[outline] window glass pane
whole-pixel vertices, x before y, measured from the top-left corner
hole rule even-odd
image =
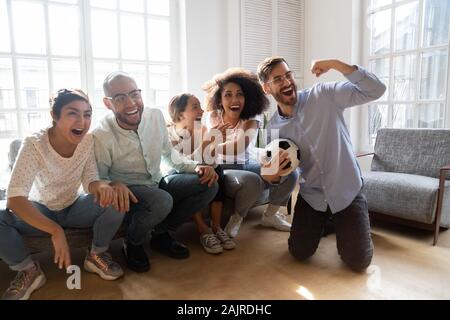
[[[381,100],[386,100],[388,99],[389,83],[389,58],[384,58],[382,59],[375,59],[370,61],[370,70],[386,85],[387,89],[384,94],[380,99]]]
[[[70,6],[52,5],[49,8],[49,17],[51,50],[52,54],[61,55],[79,56],[79,25],[78,8]]]
[[[92,10],[91,19],[92,33],[92,37],[93,53],[94,57],[117,58],[118,56],[118,40],[116,35],[117,29],[117,17],[116,13],[102,10]]]
[[[169,15],[170,7],[170,0],[147,0],[147,9],[149,14],[162,15],[168,16]]]
[[[16,112],[0,112],[0,139],[11,138],[17,138],[18,136],[17,121]]]
[[[0,58],[0,109],[15,109],[16,107],[15,103],[14,86],[12,67],[11,59],[5,58]]]
[[[77,60],[52,60],[53,74],[53,92],[63,88],[81,88],[81,81],[80,62]]]
[[[394,58],[394,92],[393,90],[395,100],[413,100],[415,91],[416,63],[416,55],[402,55]]]
[[[146,55],[145,50],[145,21],[143,16],[122,14],[120,23],[121,27],[121,34],[122,58],[129,59],[144,60]]]
[[[169,66],[149,66],[149,73],[150,77],[149,82],[150,87],[149,98],[150,98],[149,105],[155,107],[159,107],[166,111],[169,99],[169,95],[168,91],[169,87]]]
[[[393,106],[393,127],[396,128],[409,128],[416,127],[414,121],[414,112],[413,105],[409,104],[398,104]]]
[[[419,112],[419,128],[444,128],[444,103],[434,103],[432,104],[422,104],[418,106]]]
[[[157,19],[148,19],[148,45],[149,59],[155,61],[170,61],[170,42],[169,21],[165,20]]]
[[[103,99],[104,95],[103,90],[103,82],[108,74],[115,71],[119,70],[119,65],[115,63],[94,62],[94,78],[95,90],[94,97],[90,96],[91,101],[93,101],[93,107],[101,109],[106,108],[103,103]]]
[[[369,105],[369,132],[370,144],[374,144],[376,137],[377,131],[381,128],[388,127],[388,105],[382,104],[378,104],[376,105]]]
[[[447,69],[446,67],[448,58],[447,54],[447,50],[438,50],[440,51],[435,51],[423,53],[421,58],[422,62],[421,70],[420,97],[422,99],[445,99],[447,73]]]
[[[373,9],[387,5],[391,4],[392,2],[392,0],[371,0],[371,8]]]
[[[419,9],[418,2],[414,2],[399,6],[395,9],[395,50],[405,50],[414,49],[416,46],[416,39],[417,35],[416,33],[418,21],[419,13]]]
[[[146,75],[146,67],[145,65],[133,64],[124,64],[122,68],[123,71],[128,73],[131,77],[133,77],[136,82],[137,86],[142,90],[142,96],[144,100],[144,104],[145,106],[146,99],[147,89],[146,91],[147,86]]]
[[[8,20],[7,13],[6,4],[6,0],[0,0],[0,51],[10,51],[10,41]]]
[[[0,173],[1,171],[0,178],[0,188],[3,189],[7,189],[9,182],[10,178],[10,174],[8,154],[10,146],[10,144],[14,139],[18,137],[17,135],[13,136],[14,137],[6,138],[2,137],[2,133],[1,129],[2,123],[2,116],[0,112]]]
[[[391,26],[391,9],[378,12],[371,15],[371,29],[370,54],[381,54],[390,52]]]
[[[47,72],[48,68],[46,60],[19,59],[18,62],[19,77],[22,101],[22,108],[48,108],[49,104],[49,99],[48,76]]]
[[[143,13],[145,12],[144,5],[144,0],[120,0],[120,10],[130,11],[135,12]]]
[[[90,5],[93,7],[103,8],[116,9],[117,7],[117,1],[115,0],[90,0]]]
[[[450,0],[424,0],[423,35],[423,46],[426,47],[436,45],[442,45],[448,43],[449,32],[450,10]]]
[[[44,21],[44,12],[42,3],[33,2],[13,1],[12,3],[13,19],[15,39],[16,51],[22,53],[29,53],[44,54],[46,51],[45,26]]]
[[[50,108],[48,105],[48,110],[42,111],[33,111],[21,112],[21,117],[22,125],[24,132],[24,136],[30,135],[47,127],[52,124],[50,113]]]

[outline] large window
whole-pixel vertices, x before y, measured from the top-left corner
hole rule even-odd
[[[375,103],[369,106],[368,119],[368,136],[369,144],[373,144],[378,129],[382,127],[409,128],[441,128],[449,125],[448,119],[450,111],[447,103],[448,91],[448,66],[450,11],[450,0],[366,0],[368,8],[366,19],[369,31],[367,45],[369,68],[386,84],[388,88],[384,96]]]
[[[133,76],[142,90],[147,106],[164,108],[169,98],[169,75],[174,63],[170,45],[173,34],[169,28],[174,5],[171,0],[0,0],[0,171],[6,167],[6,155],[10,141],[15,138],[21,138],[50,124],[48,96],[62,87],[80,87],[90,95],[94,109],[94,123],[107,112],[102,102],[102,83],[107,73],[117,70],[124,70]]]

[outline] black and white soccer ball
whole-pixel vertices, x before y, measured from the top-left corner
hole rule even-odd
[[[284,176],[288,175],[300,166],[300,149],[289,139],[275,139],[268,144],[265,148],[260,158],[260,163],[265,164],[271,161],[273,157],[277,155],[280,151],[280,149],[285,150],[288,152],[289,163],[285,165],[284,169],[291,168],[287,172],[282,175]]]

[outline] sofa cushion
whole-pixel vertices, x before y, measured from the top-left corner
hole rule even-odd
[[[371,172],[363,172],[363,176],[364,182],[363,191],[367,198],[369,211],[381,213],[406,219],[430,224],[434,221],[435,215],[437,195],[439,184],[439,180],[435,178],[401,173],[383,172],[369,171]],[[444,204],[442,225],[448,227],[450,224],[448,217],[444,217],[444,213],[448,204]],[[450,197],[450,182],[446,182],[445,186],[444,199]]]
[[[439,177],[439,168],[450,163],[450,130],[442,129],[402,129],[382,128],[377,133],[377,137],[374,149],[375,154],[372,161],[371,170],[376,171],[393,172],[414,174],[437,178]],[[446,178],[450,180],[450,173]]]

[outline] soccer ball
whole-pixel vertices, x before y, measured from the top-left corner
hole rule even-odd
[[[286,150],[288,153],[288,157],[290,161],[285,166],[283,169],[291,168],[287,172],[282,175],[284,176],[288,175],[294,170],[299,167],[300,161],[300,152],[298,148],[291,140],[285,139],[277,139],[272,141],[265,147],[261,156],[260,161],[263,165],[271,161],[273,157],[277,155],[280,151],[280,149]]]

